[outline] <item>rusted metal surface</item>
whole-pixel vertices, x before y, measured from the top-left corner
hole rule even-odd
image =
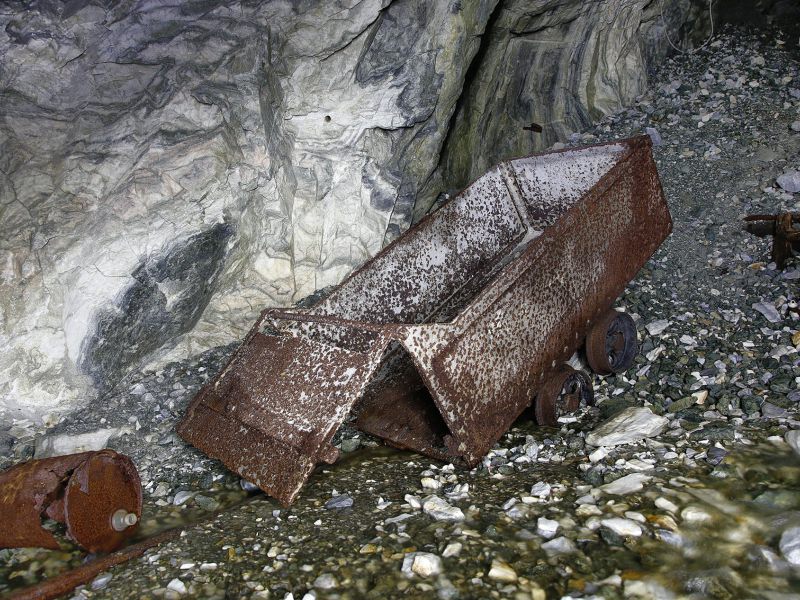
[[[142,491],[137,471],[129,458],[110,450],[102,450],[46,459],[27,461],[0,473],[0,522],[4,523],[0,531],[0,548],[27,547],[59,548],[57,538],[41,525],[44,518],[48,518],[66,525],[66,535],[89,552],[108,552],[118,547],[135,532],[142,510]]]
[[[606,375],[627,370],[632,364],[638,349],[636,326],[632,318],[628,314],[612,310],[608,312],[595,322],[586,339],[586,354],[588,362],[593,371],[600,375]]]
[[[568,365],[564,365],[561,370],[552,375],[538,390],[534,406],[537,423],[541,425],[552,426],[559,426],[559,418],[577,411],[581,406],[594,405],[594,393],[591,381],[587,375],[582,371],[574,369]]]
[[[771,258],[779,269],[783,269],[787,260],[795,253],[800,253],[800,213],[783,213],[776,215],[750,215],[745,218],[745,227],[748,232],[759,237],[773,236],[773,240],[771,252]]]
[[[324,299],[306,310],[265,310],[227,367],[193,399],[177,431],[182,437],[287,505],[294,499],[317,462],[336,460],[331,438],[345,419],[354,414],[357,426],[397,446],[474,466],[580,346],[594,323],[607,313],[615,299],[670,232],[672,225],[650,150],[650,138],[643,136],[614,143],[536,155],[499,164],[364,264]]]

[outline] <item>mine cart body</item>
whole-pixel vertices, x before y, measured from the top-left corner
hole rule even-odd
[[[535,399],[539,388],[582,344],[592,324],[601,317],[671,231],[671,220],[650,151],[650,139],[644,136],[613,143],[535,155],[499,164],[381,251],[312,308],[265,311],[223,371],[196,395],[177,431],[185,439],[285,504],[292,502],[317,462],[333,462],[339,453],[330,443],[339,426],[352,414],[357,427],[390,443],[441,459],[474,466]]]

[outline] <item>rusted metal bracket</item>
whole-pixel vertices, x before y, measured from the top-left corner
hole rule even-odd
[[[755,214],[745,217],[745,230],[754,235],[761,237],[773,236],[773,240],[771,252],[771,259],[779,269],[783,269],[788,259],[795,253],[800,253],[800,213],[791,213],[787,212],[776,215]]]
[[[135,532],[142,511],[142,494],[139,476],[131,459],[109,449],[25,462],[0,473],[0,522],[4,523],[0,531],[0,548],[27,547],[60,548],[53,534],[42,526],[42,519],[47,518],[65,524],[68,537],[90,552],[109,552],[117,548]]]
[[[562,366],[600,320],[596,348],[613,353],[603,359],[611,371],[628,366],[632,360],[630,332],[607,314],[614,301],[670,232],[672,223],[651,154],[651,138],[643,136],[614,143],[562,150],[501,163],[382,250],[312,308],[292,310],[266,310],[223,371],[194,398],[178,428],[179,435],[285,504],[292,502],[316,464],[337,458],[331,439],[344,420],[354,416],[356,425],[396,446],[467,465],[475,465],[555,376],[563,378],[554,393],[564,389]],[[574,397],[561,404],[570,408],[590,395],[568,390]],[[558,418],[560,407],[538,412]]]

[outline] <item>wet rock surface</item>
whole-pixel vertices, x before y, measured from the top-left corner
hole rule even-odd
[[[800,197],[778,186],[777,178],[797,165],[800,134],[790,126],[800,117],[800,78],[797,49],[788,49],[781,34],[727,30],[703,52],[666,61],[634,106],[571,138],[572,144],[611,139],[656,129],[663,141],[653,149],[675,223],[674,233],[629,286],[619,301],[638,323],[641,352],[628,373],[594,379],[598,405],[557,431],[520,421],[473,471],[387,448],[346,426],[336,437],[344,456],[337,465],[319,468],[290,510],[244,487],[237,477],[177,439],[173,430],[191,396],[222,367],[235,346],[219,347],[194,359],[129,377],[101,400],[43,431],[22,420],[0,431],[0,467],[32,456],[40,438],[114,430],[108,445],[131,456],[139,468],[145,492],[142,538],[176,524],[188,524],[185,535],[101,576],[75,593],[76,598],[391,598],[673,598],[795,597],[800,591],[800,459],[798,455],[800,356],[797,258],[782,273],[769,264],[769,242],[743,233],[740,220],[746,213],[797,210]],[[83,556],[67,544],[58,552],[28,549],[0,551],[0,593],[82,563]],[[631,409],[645,409],[664,424],[636,440],[597,446],[599,425]],[[207,521],[200,520],[220,508],[225,512]]]

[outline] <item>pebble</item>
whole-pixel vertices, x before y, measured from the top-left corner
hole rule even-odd
[[[643,489],[644,484],[650,481],[653,477],[640,473],[631,473],[605,485],[601,485],[599,489],[608,494],[617,495],[623,495],[640,491]]]
[[[531,495],[540,498],[544,498],[550,495],[552,487],[548,483],[544,482],[538,482],[532,486],[530,492]]]
[[[458,556],[463,548],[462,544],[459,542],[450,542],[445,548],[442,554],[445,558],[449,557]]]
[[[429,496],[422,502],[422,511],[439,521],[463,521],[466,517],[461,509],[453,506],[444,500],[436,496]]]
[[[650,127],[646,127],[645,130],[646,134],[650,137],[653,145],[656,146],[660,146],[662,143],[662,138],[660,134],[656,128]]]
[[[176,493],[173,500],[173,504],[176,506],[179,506],[183,504],[193,497],[195,496],[196,492],[187,491],[183,490],[185,491],[180,491]]]
[[[800,565],[800,527],[791,527],[793,528],[786,529],[781,536],[779,544],[780,549],[787,561],[794,565]]]
[[[781,318],[776,308],[772,303],[765,302],[761,302],[755,303],[751,306],[764,316],[769,322],[773,323],[777,323],[781,322]]]
[[[648,333],[653,336],[658,335],[665,331],[671,323],[669,320],[664,319],[660,319],[647,324],[645,327]]]
[[[576,549],[575,544],[569,539],[563,536],[554,539],[542,544],[541,548],[550,556],[554,556],[574,552]]]
[[[790,193],[796,193],[800,192],[800,172],[796,171],[788,171],[777,178],[777,183],[781,188]]]
[[[346,495],[339,495],[332,498],[325,503],[325,508],[330,510],[331,509],[341,509],[345,508],[352,507],[354,502],[350,496]]]
[[[407,575],[415,574],[421,577],[430,577],[442,573],[442,562],[440,557],[431,553],[417,552],[407,554],[404,558],[401,571]]]
[[[714,519],[708,512],[697,506],[688,506],[681,511],[681,518],[686,522],[696,524],[709,522]]]
[[[424,489],[434,490],[438,490],[441,488],[441,484],[438,480],[431,477],[423,477],[421,480],[421,484]]]
[[[514,569],[505,562],[498,559],[493,559],[488,575],[489,578],[498,581],[506,583],[513,583],[517,581],[518,577]]]
[[[323,589],[327,590],[336,588],[338,585],[338,583],[334,576],[328,573],[323,573],[317,577],[313,583],[314,588]]]
[[[113,576],[111,573],[107,572],[99,575],[92,581],[90,586],[92,590],[99,590],[104,589],[111,580],[112,580]]]
[[[638,537],[642,535],[642,530],[639,524],[630,519],[618,517],[601,520],[601,524],[620,536],[633,537]]]
[[[537,533],[546,538],[552,538],[557,532],[560,526],[559,522],[545,517],[539,517],[537,521]]]
[[[601,424],[586,437],[586,443],[595,446],[613,446],[631,443],[658,435],[665,429],[669,422],[667,418],[654,414],[648,407],[629,407],[607,421]]]
[[[785,433],[785,440],[798,456],[800,456],[800,430],[792,430]]]
[[[787,409],[780,407],[766,401],[761,407],[761,413],[764,418],[785,418],[789,415]]]
[[[188,591],[187,590],[186,586],[183,581],[177,578],[173,578],[167,585],[166,588],[182,595]]]

